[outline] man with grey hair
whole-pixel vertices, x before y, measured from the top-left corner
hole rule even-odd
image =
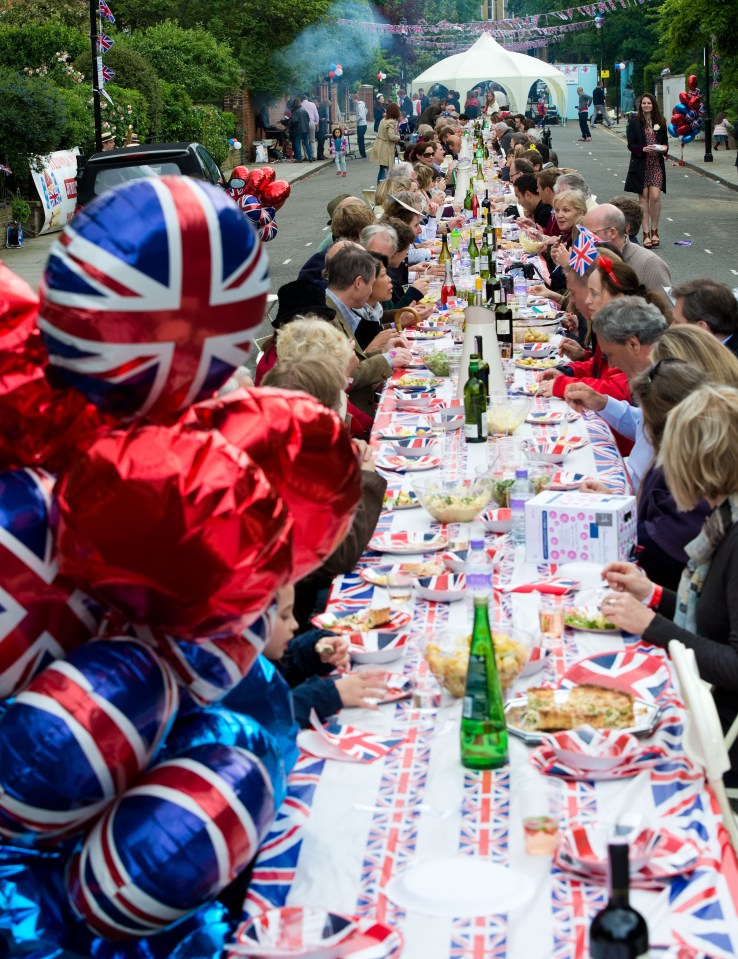
[[[625,296],[611,300],[600,309],[593,321],[593,329],[597,336],[600,348],[610,365],[611,372],[627,378],[628,383],[651,366],[651,352],[655,343],[667,329],[667,323],[660,310],[640,297]],[[597,411],[614,431],[635,442],[627,462],[633,486],[636,491],[653,457],[653,449],[643,430],[642,414],[640,408],[632,406],[628,399],[618,399],[598,391],[583,380],[568,384],[563,396],[576,411],[587,409]]]
[[[602,241],[610,243],[616,248],[624,262],[631,266],[640,281],[646,289],[660,289],[671,286],[671,276],[669,266],[653,250],[645,248],[630,241],[626,232],[626,219],[624,213],[613,204],[605,203],[594,207],[588,211],[582,224]]]
[[[390,225],[386,223],[376,223],[365,227],[360,234],[360,243],[366,250],[384,255],[390,260],[398,250],[398,238],[396,230]]]
[[[354,311],[365,306],[370,296],[378,270],[378,261],[368,252],[357,245],[348,243],[327,259],[326,266],[327,289],[326,294],[326,305],[336,312],[331,323],[352,342],[359,364],[354,372],[349,391],[350,400],[360,409],[372,416],[375,404],[375,387],[388,378],[394,368],[405,368],[411,361],[412,355],[406,347],[404,338],[387,331],[386,342],[378,349],[365,352],[356,344],[354,333],[361,318]]]
[[[413,181],[417,181],[417,175],[411,162],[403,161],[391,166],[389,170],[386,178],[390,180],[397,178],[405,178]]]
[[[589,187],[586,181],[579,173],[573,172],[567,172],[560,175],[557,179],[554,188],[554,193],[562,193],[571,190],[582,193],[585,199],[589,199],[592,195]]]
[[[510,143],[515,132],[508,124],[503,121],[500,121],[494,124],[494,128],[497,140],[503,153],[507,153],[510,148]]]

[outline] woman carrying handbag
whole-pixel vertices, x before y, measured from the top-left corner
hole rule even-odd
[[[624,186],[625,191],[637,193],[643,213],[643,245],[647,248],[658,247],[660,243],[658,230],[661,208],[661,194],[665,192],[665,165],[664,158],[668,148],[667,125],[655,97],[645,92],[638,101],[637,111],[629,118],[627,132],[627,145],[631,154],[630,163]]]
[[[389,168],[394,162],[397,146],[400,141],[400,135],[398,129],[400,117],[400,110],[398,104],[392,103],[387,106],[385,117],[380,121],[376,138],[370,152],[370,159],[379,165],[379,170],[377,180],[377,184],[387,177]]]

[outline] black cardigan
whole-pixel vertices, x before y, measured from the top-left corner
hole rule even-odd
[[[646,144],[645,131],[642,123],[636,113],[628,120],[627,137],[627,145],[631,154],[630,163],[624,186],[625,192],[632,192],[640,194],[644,188],[646,160],[643,149]],[[657,144],[668,146],[668,135],[664,125],[659,130],[655,131]],[[660,153],[658,157],[662,172],[664,186],[662,192],[666,192],[665,185],[666,184],[664,154]]]

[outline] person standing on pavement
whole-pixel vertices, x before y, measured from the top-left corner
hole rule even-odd
[[[400,107],[395,103],[391,103],[387,107],[385,115],[378,125],[377,135],[369,155],[372,160],[379,165],[377,184],[386,178],[389,168],[393,164],[400,137],[398,129],[400,117]]]
[[[374,132],[377,133],[379,128],[379,124],[385,115],[385,100],[384,95],[378,94],[374,102],[373,114],[374,124]]]
[[[592,99],[592,103],[594,107],[594,114],[593,125],[600,123],[604,123],[609,129],[613,124],[607,115],[606,106],[606,92],[600,79],[593,91]]]
[[[635,108],[635,96],[632,84],[629,80],[622,93],[622,104],[621,109],[623,114],[629,114],[633,112]]]
[[[291,105],[291,114],[281,121],[287,128],[292,147],[295,162],[312,162],[313,158],[309,141],[309,118],[307,113],[301,106],[300,98],[295,98]],[[305,147],[306,157],[302,157],[302,147]]]
[[[319,115],[317,106],[310,99],[307,93],[304,93],[301,105],[302,109],[307,113],[309,121],[308,128],[308,135],[310,147],[309,154],[311,161],[316,154],[317,138],[317,132],[319,124]]]
[[[356,122],[357,142],[359,151],[361,158],[367,158],[365,142],[365,137],[368,124],[368,112],[366,104],[362,99],[355,100],[356,116]]]
[[[318,106],[318,114],[319,118],[317,146],[318,147],[317,156],[319,160],[324,160],[325,156],[324,145],[329,132],[330,114],[330,100],[322,100]]]
[[[589,95],[585,94],[581,86],[577,88],[578,100],[578,115],[581,133],[580,142],[584,142],[591,141],[591,132],[589,128],[588,121],[589,109],[592,99]]]
[[[627,143],[631,156],[624,188],[626,192],[638,193],[643,215],[643,246],[648,249],[661,245],[658,230],[661,208],[661,194],[665,192],[665,168],[664,155],[668,149],[667,125],[655,97],[647,93],[642,95],[638,102],[637,112],[629,118],[627,132]]]

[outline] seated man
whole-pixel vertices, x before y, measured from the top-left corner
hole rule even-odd
[[[731,351],[734,355],[738,356],[738,303],[732,290],[727,286],[709,278],[705,277],[682,283],[672,288],[671,293],[675,300],[673,324],[694,324],[706,330]]]
[[[331,220],[331,231],[334,243],[340,240],[350,240],[358,244],[361,232],[365,227],[375,222],[374,214],[364,201],[355,197],[349,197],[340,202],[333,213]],[[302,267],[298,276],[298,280],[311,283],[325,290],[326,283],[323,274],[326,261],[326,250],[319,250],[310,257]]]

